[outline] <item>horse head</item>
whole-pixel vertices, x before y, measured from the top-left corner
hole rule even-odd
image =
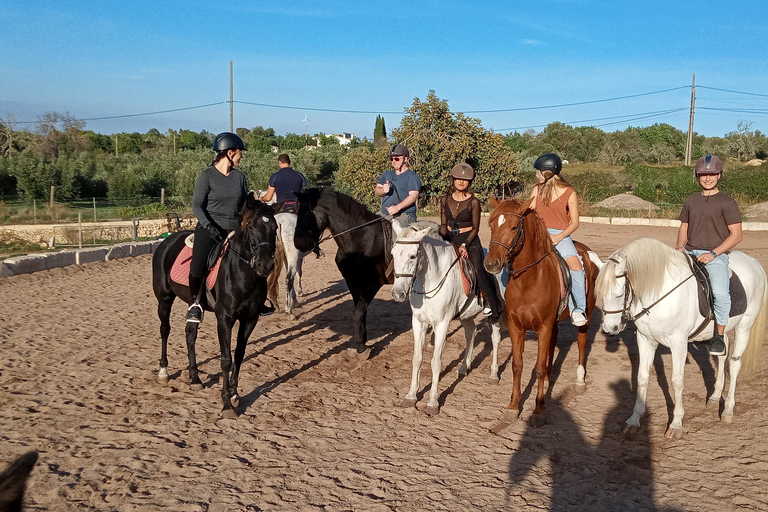
[[[397,219],[392,219],[392,225],[396,238],[391,252],[393,260],[395,280],[391,290],[392,297],[398,302],[403,302],[409,296],[415,277],[420,270],[424,263],[422,255],[421,242],[426,237],[439,238],[438,225],[433,222],[425,221],[419,221],[404,228]]]
[[[488,253],[484,261],[484,265],[487,271],[493,274],[498,274],[505,265],[511,274],[513,262],[516,258],[525,257],[532,260],[551,249],[551,242],[543,224],[531,207],[532,199],[521,203],[514,199],[505,200],[500,202],[491,196],[490,203],[493,208],[489,221],[491,236]]]
[[[274,257],[276,246],[277,225],[272,208],[268,205],[257,199],[255,193],[251,192],[248,196],[241,212],[242,222],[238,232],[241,236],[241,242],[250,257],[249,263],[261,277],[267,277],[274,268]]]
[[[294,235],[294,245],[299,251],[306,252],[314,250],[318,247],[321,235],[326,228],[328,223],[326,214],[321,211],[316,211],[318,201],[322,195],[322,189],[316,188],[309,188],[297,194],[297,201],[298,203],[296,227]]]
[[[602,303],[603,317],[601,326],[604,332],[610,335],[615,335],[624,330],[630,317],[629,311],[632,299],[632,289],[627,272],[627,261],[620,249],[614,252],[608,259],[601,269],[597,277],[595,285],[595,295]]]

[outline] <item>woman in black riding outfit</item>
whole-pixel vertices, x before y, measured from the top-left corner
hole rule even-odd
[[[246,148],[241,138],[234,133],[224,132],[216,136],[212,147],[216,155],[211,165],[202,170],[197,179],[192,200],[192,209],[197,220],[189,278],[189,283],[193,301],[187,312],[187,322],[198,323],[202,321],[204,308],[201,304],[205,298],[204,282],[208,272],[206,267],[210,252],[218,242],[225,240],[229,233],[234,230],[240,222],[240,212],[246,200],[249,190],[246,176],[237,167]],[[269,314],[268,307],[261,314]]]
[[[497,293],[496,285],[483,266],[484,252],[478,235],[480,225],[481,209],[479,201],[470,191],[471,183],[475,176],[474,170],[469,164],[461,163],[453,167],[451,174],[453,181],[453,190],[441,198],[440,203],[441,220],[440,225],[440,233],[443,238],[458,248],[460,257],[468,258],[474,267],[480,289],[486,297],[487,302],[483,311],[484,315],[490,316],[492,322],[496,323],[504,310],[502,303]]]

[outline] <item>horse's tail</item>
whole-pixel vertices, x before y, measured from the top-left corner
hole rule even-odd
[[[760,311],[753,324],[750,330],[749,339],[747,346],[742,358],[742,370],[748,375],[758,367],[761,358],[763,342],[765,334],[766,325],[768,324],[768,281],[763,273],[764,285],[764,289]]]
[[[274,259],[274,268],[267,280],[268,288],[267,298],[277,307],[279,297],[279,286],[278,282],[284,265],[285,254],[279,226],[276,241],[276,247]]]

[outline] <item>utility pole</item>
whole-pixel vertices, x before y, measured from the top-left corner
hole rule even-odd
[[[230,132],[234,132],[233,123],[233,61],[231,60],[229,61],[230,69]]]
[[[119,135],[115,134],[115,156],[118,156],[118,136]]]
[[[694,118],[695,102],[695,72],[693,75],[691,97],[690,112],[688,133],[687,140],[685,163],[686,167],[691,165],[692,153],[693,129]]]

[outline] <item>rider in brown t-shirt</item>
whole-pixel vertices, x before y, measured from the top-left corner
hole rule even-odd
[[[711,282],[714,304],[716,331],[709,342],[710,355],[725,355],[727,351],[724,339],[724,332],[729,316],[731,304],[728,254],[742,239],[741,215],[736,202],[730,197],[719,191],[718,184],[722,176],[723,163],[717,156],[707,155],[698,160],[694,171],[703,190],[690,196],[686,200],[679,217],[681,224],[677,238],[676,249],[694,255],[700,263],[704,263]]]

